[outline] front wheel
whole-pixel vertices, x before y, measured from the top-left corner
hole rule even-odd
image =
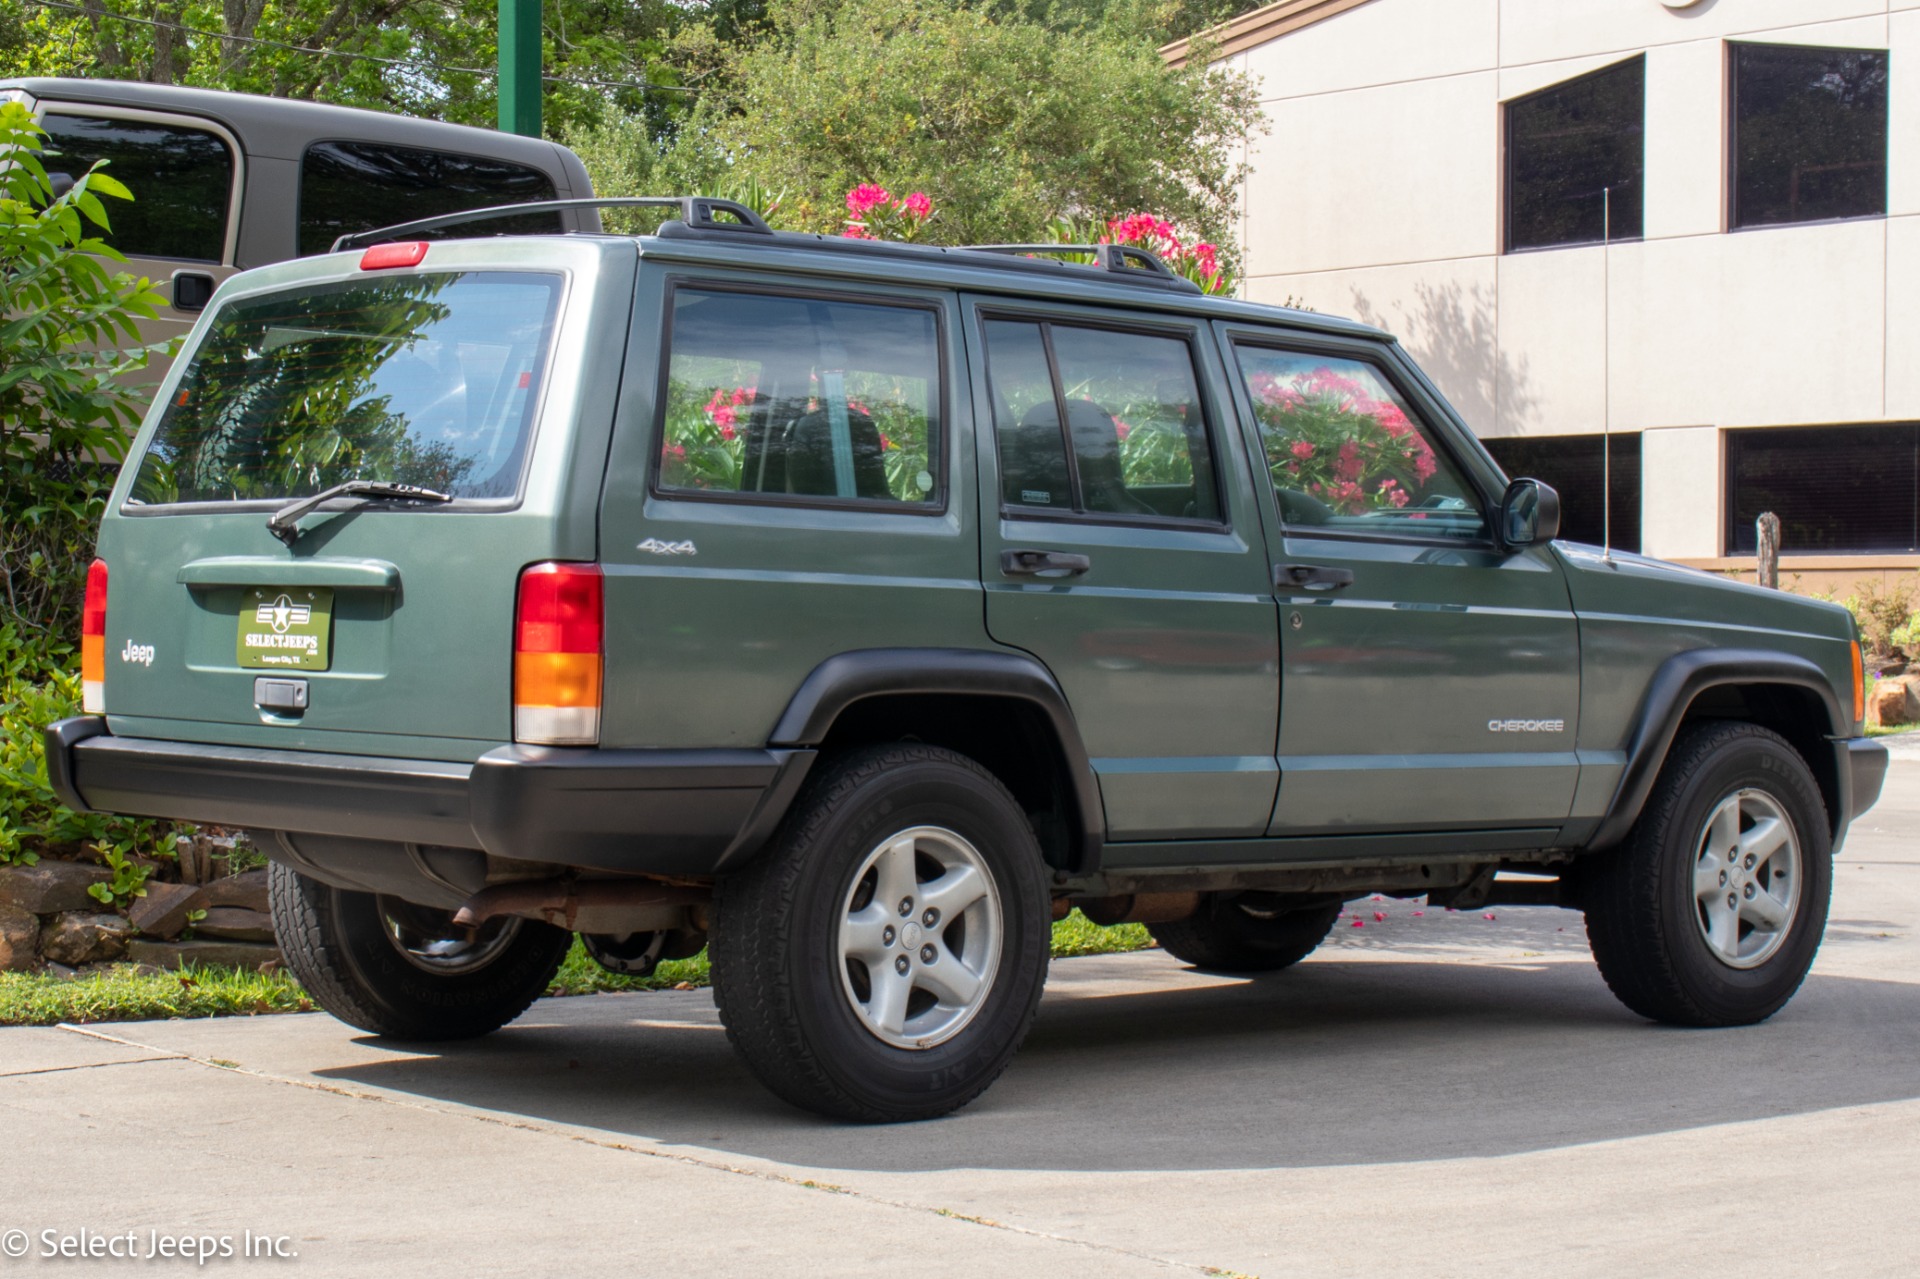
[[[941,748],[901,745],[857,751],[828,766],[796,804],[773,848],[717,887],[711,950],[714,995],[731,1041],[766,1087],[794,1104],[831,1117],[870,1122],[919,1120],[951,1112],[982,1093],[1008,1065],[1034,1018],[1048,962],[1049,900],[1040,852],[1027,818],[1000,782],[971,760]]]
[[[1747,722],[1707,722],[1679,737],[1637,823],[1621,846],[1598,856],[1582,873],[1587,930],[1595,960],[1610,988],[1628,1008],[1653,1020],[1687,1026],[1726,1026],[1759,1023],[1785,1005],[1801,985],[1816,955],[1827,917],[1832,878],[1831,836],[1827,813],[1815,779],[1803,758],[1779,735]]]
[[[470,930],[455,927],[450,913],[390,897],[329,887],[276,863],[269,870],[270,903],[276,936],[290,971],[316,1003],[340,1020],[377,1035],[416,1041],[471,1039],[494,1031],[520,1015],[547,989],[569,950],[571,933],[545,923],[500,916]]]

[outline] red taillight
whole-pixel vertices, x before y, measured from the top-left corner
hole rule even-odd
[[[371,270],[418,266],[425,257],[429,247],[428,242],[401,242],[373,246],[363,253],[359,266],[361,270]]]
[[[95,559],[88,569],[82,619],[81,652],[82,682],[82,708],[84,712],[94,714],[104,713],[105,644],[108,568],[104,560]]]
[[[594,564],[546,563],[525,568],[520,577],[515,624],[514,683],[514,731],[515,741],[559,745],[593,745],[598,743],[603,651],[603,581],[600,569]]]

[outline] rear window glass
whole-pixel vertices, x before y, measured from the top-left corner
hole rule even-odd
[[[561,277],[544,273],[472,272],[394,275],[236,301],[218,311],[167,406],[135,476],[133,501],[151,504],[295,498],[355,479],[420,484],[464,499],[505,498],[515,494],[550,348]]]
[[[104,171],[131,189],[135,199],[107,201],[112,227],[99,236],[127,256],[217,262],[223,260],[235,164],[230,148],[221,138],[206,130],[154,122],[49,113],[42,122],[48,134],[44,163],[51,176],[63,174],[77,181],[96,161],[107,161]]]
[[[301,169],[299,213],[299,253],[304,256],[328,252],[338,236],[477,208],[554,199],[556,190],[547,175],[528,167],[494,159],[424,149],[345,141],[315,143],[306,150]],[[557,214],[527,214],[413,237],[429,240],[447,234],[553,234],[562,230]]]

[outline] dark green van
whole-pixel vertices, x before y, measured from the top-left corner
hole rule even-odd
[[[48,770],[73,806],[248,827],[273,860],[274,916],[289,963],[319,1004],[362,1029],[411,1040],[480,1035],[509,1022],[545,989],[575,933],[603,965],[633,973],[710,945],[716,997],[733,1042],[774,1092],[824,1114],[871,1121],[937,1116],[979,1095],[1009,1062],[1033,1017],[1047,968],[1049,921],[1077,904],[1096,922],[1144,921],[1173,956],[1217,971],[1279,970],[1307,956],[1350,898],[1381,891],[1461,907],[1534,900],[1584,909],[1599,967],[1628,1007],[1666,1023],[1733,1026],[1768,1017],[1799,987],[1824,929],[1834,848],[1881,788],[1886,752],[1863,738],[1859,647],[1844,609],[1555,539],[1559,503],[1544,484],[1507,478],[1390,336],[1331,318],[1203,296],[1147,254],[1098,247],[1079,259],[775,233],[740,206],[688,198],[656,235],[419,239],[448,220],[361,237],[334,254],[241,273],[222,285],[149,413],[105,516],[88,600],[87,713],[49,731]]]

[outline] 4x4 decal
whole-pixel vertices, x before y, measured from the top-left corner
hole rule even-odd
[[[650,537],[637,544],[636,550],[658,555],[684,555],[691,556],[697,554],[697,548],[691,540],[676,542],[667,542]]]

